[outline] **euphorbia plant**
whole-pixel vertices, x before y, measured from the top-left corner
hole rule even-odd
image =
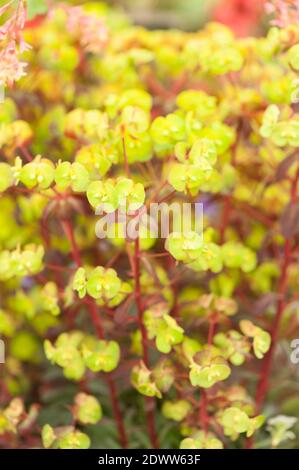
[[[25,30],[27,75],[9,90],[0,109],[0,224],[0,332],[6,347],[6,362],[1,367],[0,446],[7,447],[83,448],[94,447],[172,447],[185,449],[266,446],[278,446],[296,436],[291,430],[298,410],[294,372],[282,350],[298,332],[298,232],[299,122],[296,101],[299,55],[299,28],[292,24],[283,29],[271,28],[265,37],[237,39],[227,27],[213,23],[196,33],[149,31],[130,25],[127,19],[96,2],[77,7],[50,4],[49,12]],[[166,241],[141,223],[154,203],[204,203],[203,233],[198,233],[193,226],[169,231]],[[111,215],[116,216],[105,237],[98,236],[97,224],[102,216],[109,222]]]

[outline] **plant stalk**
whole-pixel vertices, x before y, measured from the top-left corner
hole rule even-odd
[[[115,383],[110,373],[105,376],[105,378],[109,389],[111,402],[114,419],[118,429],[119,441],[123,449],[128,447],[128,440],[123,420],[117,395]],[[78,267],[82,266],[81,254],[75,239],[74,232],[71,222],[67,219],[62,220],[62,226],[66,236],[71,244],[71,253],[74,261]],[[101,341],[105,339],[104,332],[96,303],[92,298],[88,298],[86,305],[98,337]]]
[[[138,322],[141,333],[142,341],[143,357],[143,361],[146,367],[150,369],[149,359],[149,355],[147,341],[148,341],[146,328],[144,324],[143,319],[144,308],[142,298],[140,280],[140,250],[139,237],[137,237],[135,241],[133,261],[134,265],[133,267],[135,284],[135,296],[138,314]],[[154,407],[155,403],[153,398],[149,397],[145,397],[145,403],[148,432],[153,448],[158,449],[159,445],[157,434],[155,428],[155,424]]]

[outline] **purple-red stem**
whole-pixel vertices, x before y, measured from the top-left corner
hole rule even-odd
[[[147,332],[144,324],[143,319],[144,308],[142,298],[140,280],[140,252],[139,237],[137,237],[135,241],[133,261],[134,265],[135,294],[138,315],[138,322],[141,333],[142,339],[143,357],[143,361],[146,367],[150,369],[148,347],[147,343],[148,339],[147,336]],[[146,397],[146,411],[147,425],[150,438],[153,448],[158,449],[159,447],[158,439],[155,427],[154,404],[154,400],[150,397]]]
[[[111,375],[107,374],[105,377],[109,389],[112,409],[114,417],[118,430],[120,444],[124,448],[128,448],[128,441],[124,424],[119,404],[115,383]],[[76,242],[72,225],[69,219],[64,219],[62,222],[62,226],[66,236],[71,244],[71,248],[72,258],[78,267],[82,266],[81,254]],[[85,302],[91,317],[92,322],[96,331],[97,335],[100,340],[104,340],[105,338],[104,332],[96,303],[92,298],[87,298],[86,302]]]
[[[269,350],[264,359],[264,362],[261,370],[260,377],[256,393],[256,413],[259,413],[262,407],[269,388],[269,380],[279,335],[281,319],[286,306],[287,283],[288,279],[288,269],[292,259],[292,242],[290,238],[287,238],[284,246],[284,254],[281,269],[281,274],[279,280],[279,288],[278,292],[279,298],[276,313],[270,334],[271,334],[271,345]],[[290,197],[292,203],[295,203],[297,198],[297,190],[299,175],[299,167],[291,186]],[[247,441],[247,448],[251,448],[253,445],[253,440],[252,438]]]
[[[287,272],[291,259],[291,243],[289,239],[287,239],[284,248],[284,256],[279,283],[279,299],[276,313],[271,331],[271,345],[269,350],[265,357],[256,394],[256,412],[258,413],[262,406],[269,387],[269,379],[277,343],[278,339],[280,323],[286,304],[287,280]]]
[[[279,333],[280,321],[286,305],[287,281],[287,273],[292,257],[292,243],[290,238],[285,240],[284,250],[284,254],[279,282],[279,299],[276,313],[273,325],[271,331],[271,345],[269,350],[265,357],[257,390],[256,397],[256,406],[258,412],[262,406],[268,390],[269,380],[270,374]],[[299,167],[291,186],[290,197],[291,203],[295,203],[297,198],[297,190],[299,175]]]
[[[216,331],[217,325],[217,315],[213,313],[209,321],[208,339],[208,344],[209,346],[212,345],[213,339]]]

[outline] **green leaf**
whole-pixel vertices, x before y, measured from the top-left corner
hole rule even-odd
[[[58,447],[61,449],[88,449],[90,446],[90,441],[89,437],[85,434],[79,431],[75,431],[73,432],[69,432],[64,435],[58,439]]]
[[[79,393],[75,398],[75,416],[81,423],[86,424],[96,424],[101,420],[102,416],[102,409],[100,404],[96,398],[90,395],[83,393]]]
[[[275,105],[270,105],[265,112],[263,116],[262,126],[261,127],[260,132],[261,136],[265,138],[269,138],[274,130],[279,118],[280,113],[279,108]]]
[[[74,277],[72,286],[74,290],[78,292],[79,298],[84,298],[86,294],[86,286],[87,282],[85,270],[82,266],[76,272]]]
[[[184,337],[184,331],[177,323],[172,317],[166,314],[163,318],[158,321],[156,339],[156,343],[157,349],[161,352],[166,354],[171,351],[172,346],[176,345],[182,342]]]
[[[13,179],[12,171],[11,166],[5,163],[0,163],[0,192],[4,192],[5,191],[11,186]]]
[[[154,378],[151,371],[145,366],[143,362],[139,363],[141,364],[135,366],[132,370],[131,377],[131,382],[133,386],[137,391],[143,395],[151,397],[157,396],[156,397],[160,398],[162,397],[161,393],[156,384]]]
[[[55,171],[55,181],[59,189],[66,189],[69,185],[74,192],[83,192],[87,189],[89,182],[89,174],[85,167],[81,164],[77,162],[72,164],[69,162],[60,162],[57,167]]]
[[[166,418],[174,420],[179,422],[185,419],[189,412],[191,411],[192,407],[190,403],[188,401],[184,400],[179,400],[175,401],[165,401],[162,406],[162,413]]]
[[[271,337],[269,333],[265,331],[259,329],[259,333],[254,337],[253,346],[254,352],[256,356],[258,359],[262,359],[269,349],[271,344]]]
[[[27,16],[29,20],[33,19],[36,16],[45,14],[48,10],[48,6],[46,2],[46,0],[27,0]]]
[[[228,407],[223,413],[221,418],[221,422],[224,428],[225,435],[231,435],[236,432],[237,434],[246,432],[249,426],[250,420],[246,413],[238,408],[234,407]]]
[[[223,357],[219,356],[213,357],[212,352],[208,350],[204,350],[204,351],[197,353],[192,360],[190,366],[190,371],[189,375],[190,381],[193,386],[197,386],[205,388],[209,388],[213,386],[217,382],[226,380],[229,376],[231,374],[231,370],[226,361]]]
[[[214,434],[209,432],[207,433],[203,431],[198,431],[191,437],[189,437],[182,440],[180,444],[180,449],[223,449],[223,444]]]
[[[47,424],[43,426],[42,431],[42,439],[43,445],[46,449],[51,447],[55,440],[56,440],[56,436],[53,428],[48,424]]]

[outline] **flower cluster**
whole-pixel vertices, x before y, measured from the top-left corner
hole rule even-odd
[[[79,297],[82,298],[87,294],[98,301],[99,304],[106,303],[110,306],[116,306],[121,303],[128,294],[131,293],[132,289],[129,283],[122,282],[117,275],[116,271],[113,269],[105,269],[102,267],[98,267],[94,269],[86,275],[85,269],[81,267],[76,271],[73,282],[73,289],[78,292]]]
[[[28,275],[33,275],[38,273],[43,270],[43,265],[44,247],[41,245],[37,246],[32,244],[25,246],[23,250],[19,247],[15,250],[11,251],[5,250],[0,252],[0,262],[1,266],[0,271],[0,276],[1,280],[6,280],[18,276],[22,277]]]
[[[223,267],[240,269],[244,272],[248,272],[253,271],[256,265],[256,256],[254,252],[240,243],[232,242],[228,242],[220,246],[212,242],[204,241],[204,236],[192,231],[183,233],[172,232],[169,236],[166,243],[166,248],[174,258],[188,264],[189,267],[197,271],[205,271],[210,270],[216,273],[221,271]]]
[[[117,367],[120,357],[120,349],[118,345],[115,341],[99,341],[92,337],[84,337],[81,332],[77,331],[72,331],[74,332],[61,334],[56,341],[54,347],[47,339],[45,342],[45,352],[48,359],[63,368],[64,375],[68,378],[76,381],[81,379],[85,373],[86,367],[92,371],[97,372],[101,371],[110,372]]]

